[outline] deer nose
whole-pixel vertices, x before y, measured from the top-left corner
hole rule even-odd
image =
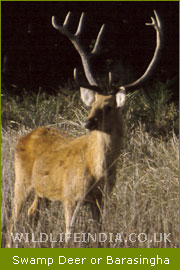
[[[85,122],[84,127],[90,130],[94,130],[97,129],[97,123],[96,119],[92,118],[90,119],[89,119]]]

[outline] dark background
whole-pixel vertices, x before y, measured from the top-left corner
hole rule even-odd
[[[87,13],[85,27],[82,37],[82,41],[85,47],[89,48],[96,36],[102,24],[106,23],[106,28],[102,44],[102,52],[92,63],[97,71],[97,76],[104,77],[109,70],[113,71],[114,82],[128,83],[141,75],[151,59],[154,51],[155,43],[155,32],[153,28],[145,25],[146,22],[151,22],[150,18],[153,14],[153,10],[156,9],[162,21],[164,36],[163,47],[160,60],[153,76],[149,83],[159,81],[167,83],[172,90],[177,98],[178,90],[178,71],[179,65],[178,61],[179,43],[178,45],[179,23],[179,3],[170,1],[166,2],[105,2],[101,1],[97,2],[11,2],[2,2],[2,69],[2,83],[4,88],[9,92],[12,86],[19,90],[24,88],[37,91],[38,87],[46,88],[49,91],[55,91],[59,85],[64,85],[69,81],[73,80],[73,68],[81,66],[80,58],[69,40],[52,27],[51,20],[52,15],[57,16],[61,25],[68,11],[73,11],[72,26],[72,31],[75,32],[80,15],[83,10]]]

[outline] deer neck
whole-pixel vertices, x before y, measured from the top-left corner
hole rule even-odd
[[[90,152],[89,153],[91,156],[91,161],[93,165],[95,175],[98,178],[102,177],[107,169],[113,167],[113,169],[120,152],[120,148],[117,141],[121,141],[121,138],[118,139],[118,135],[116,131],[111,134],[105,133],[106,132],[99,131],[95,130],[97,131],[93,131],[89,134],[89,138],[88,142],[89,146],[88,148]]]
[[[104,132],[98,131],[93,131],[92,137],[93,135],[94,139],[95,146],[97,150],[97,154],[99,153],[100,156],[105,156],[110,152],[111,152],[112,141],[112,137],[111,135]]]

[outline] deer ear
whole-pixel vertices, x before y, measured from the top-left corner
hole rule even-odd
[[[119,108],[124,106],[125,105],[126,95],[125,91],[124,90],[120,90],[116,95],[116,99],[117,107]]]
[[[87,88],[80,87],[82,88],[80,88],[81,98],[83,102],[84,102],[86,106],[92,106],[90,105],[94,102],[95,98],[95,94],[94,91]]]

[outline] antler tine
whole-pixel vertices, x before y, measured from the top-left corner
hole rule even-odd
[[[67,12],[69,13],[67,14],[65,19],[63,25],[64,28],[68,27],[68,25],[70,21],[70,17],[72,13],[71,12]]]
[[[161,31],[161,24],[158,16],[156,10],[153,10],[155,17],[156,18],[152,17],[151,18],[152,22],[150,23],[146,23],[146,25],[157,27],[159,28],[159,31]]]
[[[101,28],[97,36],[95,44],[93,49],[91,53],[91,54],[95,54],[94,55],[98,53],[100,49],[100,43],[102,39],[103,33],[105,28],[105,24],[104,23],[101,27]]]
[[[74,68],[73,73],[74,80],[77,81],[77,68]]]
[[[108,80],[109,88],[111,88],[112,84],[112,72],[109,72],[108,75]]]
[[[70,20],[71,12],[67,12],[69,13],[67,14],[63,24],[63,26],[62,26],[56,22],[56,17],[54,16],[52,16],[52,23],[53,27],[63,34],[67,36],[72,42],[73,38],[73,34],[67,30],[68,24],[69,26]]]
[[[55,16],[52,16],[52,24],[55,29],[58,29],[58,27],[56,23],[56,19]]]
[[[77,30],[75,34],[76,37],[79,37],[80,33],[81,34],[84,21],[85,17],[85,13],[83,12],[81,15],[78,26]]]
[[[98,84],[96,80],[93,75],[90,64],[90,55],[87,54],[81,45],[80,41],[79,43],[79,38],[78,38],[81,32],[83,24],[84,18],[84,13],[81,14],[81,16],[77,30],[75,35],[70,32],[67,28],[67,24],[68,26],[70,19],[71,13],[70,11],[67,15],[65,20],[63,26],[61,26],[58,24],[57,24],[54,15],[52,18],[52,23],[53,27],[59,31],[61,33],[67,36],[72,43],[79,54],[81,58],[82,63],[86,77],[88,81],[91,86],[98,86]]]
[[[156,32],[156,47],[152,59],[143,75],[138,79],[134,82],[123,86],[119,87],[120,90],[126,90],[139,85],[146,80],[149,75],[150,77],[150,75],[154,68],[160,54],[161,45],[162,37],[162,30],[160,20],[158,15],[156,11],[154,9],[154,17],[151,17],[152,22],[150,23],[146,23],[146,25],[151,26],[153,26]]]

